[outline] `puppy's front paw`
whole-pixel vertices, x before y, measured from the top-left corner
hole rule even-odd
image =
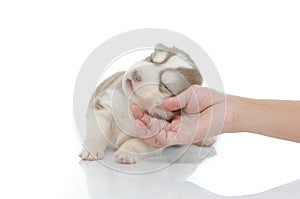
[[[157,118],[157,119],[161,119],[165,120],[170,121],[174,118],[174,114],[173,112],[165,111],[160,108],[157,107],[159,106],[155,106],[151,108],[150,108],[149,112],[151,116]]]
[[[103,150],[91,147],[91,148],[86,149],[82,149],[81,154],[80,152],[79,157],[81,157],[82,160],[86,160],[91,161],[103,159],[104,155],[104,151]]]
[[[136,155],[133,153],[127,152],[120,149],[116,151],[114,155],[118,160],[120,163],[127,164],[135,164],[137,161],[137,155]]]

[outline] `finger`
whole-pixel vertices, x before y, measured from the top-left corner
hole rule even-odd
[[[172,126],[173,125],[168,123],[164,125],[164,126],[156,135],[146,138],[142,138],[145,142],[154,147],[164,147],[172,145],[176,145],[176,144],[180,143],[177,139],[177,131],[178,129],[174,131],[171,130]],[[147,131],[147,135],[151,135],[153,133],[152,130],[148,129],[144,129],[144,131]]]
[[[186,106],[187,105],[187,101],[183,99],[179,99],[179,96],[173,96],[175,97],[171,97],[164,100],[162,102],[160,105],[161,108],[167,111],[173,111],[181,109],[181,108]]]
[[[154,136],[161,145],[166,146],[170,145],[170,144],[172,140],[173,139],[169,139],[172,137],[168,134],[170,133],[168,132],[164,129],[162,129],[158,134]]]
[[[137,119],[135,120],[135,124],[139,137],[143,138],[147,138],[152,137],[159,133],[164,127],[169,128],[169,124],[167,121],[163,120],[158,120],[160,119],[150,117],[150,116],[142,111],[137,105],[133,104],[131,107],[134,117],[139,119]]]
[[[152,146],[154,143],[154,145],[162,147],[163,146],[167,146],[172,145],[173,141],[176,142],[175,140],[176,138],[176,132],[174,132],[170,131],[171,125],[171,124],[165,121],[162,123],[161,121],[158,133],[151,137],[156,139],[152,140]],[[156,129],[151,129],[151,127],[148,131],[152,132],[152,133],[156,131]],[[153,142],[156,141],[155,143]],[[151,126],[153,126],[152,124]]]
[[[146,127],[149,129],[148,134],[147,136],[150,137],[156,136],[156,135],[161,133],[161,132],[164,128],[168,128],[169,126],[169,122],[165,121],[166,120],[161,120],[156,118],[152,118],[150,117],[151,120],[149,125]]]
[[[176,96],[168,98],[163,101],[160,106],[165,110],[168,111],[172,111],[179,110],[179,109],[187,107],[192,99],[196,99],[197,98],[197,94],[196,90],[201,88],[201,87],[196,85],[191,87],[190,87],[186,90],[182,92]]]
[[[132,112],[135,119],[139,119],[142,118],[144,113],[137,104],[131,104],[130,107]]]
[[[151,125],[147,127],[142,121],[138,120],[135,121],[135,125],[137,130],[138,136],[140,137],[148,143],[148,141],[150,145],[158,147],[159,146],[165,146],[169,144],[171,142],[169,138],[171,138],[171,137],[167,135],[167,132],[170,127],[170,125],[168,122],[161,120],[155,119],[157,118],[152,118]]]
[[[147,126],[151,123],[151,117],[147,114],[136,104],[131,104],[130,108],[131,108],[134,118],[140,120],[145,123],[146,127]]]
[[[144,123],[143,122],[139,120],[135,120],[135,124],[137,132],[139,137],[143,138],[147,138],[148,137],[147,134],[148,134],[147,130],[148,130]]]
[[[150,125],[145,124],[142,120],[135,120],[135,124],[137,132],[139,137],[144,138],[142,139],[153,137],[158,134],[159,134],[162,129],[163,129],[165,121],[156,119],[157,118],[151,118],[151,120]]]

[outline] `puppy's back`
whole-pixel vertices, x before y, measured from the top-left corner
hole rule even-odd
[[[90,107],[97,108],[101,108],[97,106],[101,106],[100,104],[96,103],[97,101],[96,99],[103,93],[109,89],[110,88],[116,85],[119,81],[116,81],[121,79],[125,72],[123,71],[119,71],[121,72],[117,72],[104,80],[99,86],[97,86],[96,90],[91,98],[89,105]]]

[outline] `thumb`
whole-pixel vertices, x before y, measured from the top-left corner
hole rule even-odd
[[[191,87],[190,87],[186,90],[182,92],[176,96],[170,97],[162,101],[162,102],[160,105],[160,107],[167,111],[173,111],[181,109],[187,107],[190,103],[192,98],[197,98],[197,92],[195,92],[197,88],[197,86],[193,86]],[[193,101],[195,101],[194,99]]]

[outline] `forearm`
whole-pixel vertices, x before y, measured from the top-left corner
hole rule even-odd
[[[300,101],[269,100],[263,100],[251,99],[233,96],[227,96],[227,109],[225,124],[223,132],[250,132],[267,136],[298,142],[300,142]]]

